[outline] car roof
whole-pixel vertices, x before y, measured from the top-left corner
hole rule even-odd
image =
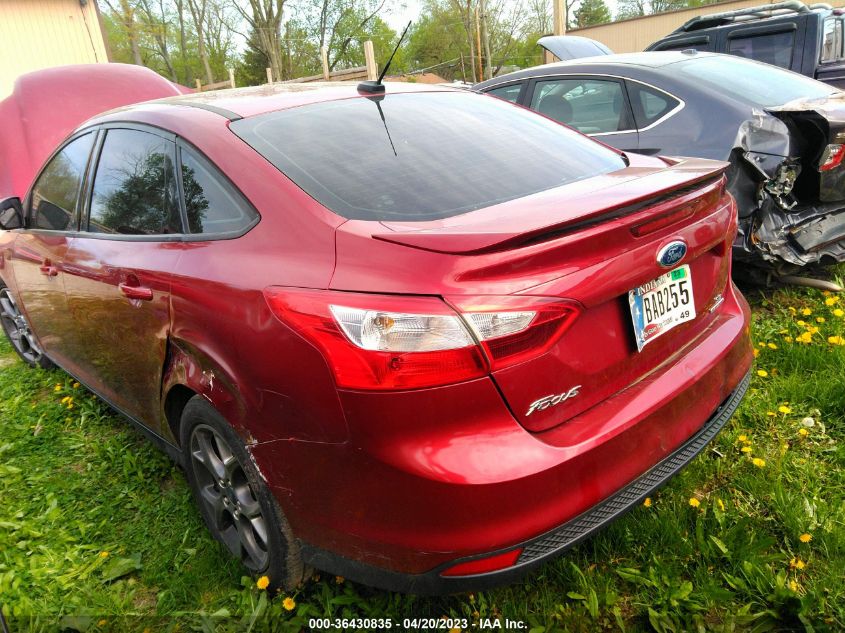
[[[656,52],[645,52],[603,55],[551,63],[537,66],[492,78],[473,86],[473,90],[484,90],[493,86],[536,76],[562,73],[583,68],[590,68],[593,72],[597,69],[605,70],[617,66],[638,67],[652,69],[659,68],[683,61],[699,58],[718,56],[716,53],[700,52],[691,53],[679,51],[660,51]]]
[[[232,120],[250,117],[274,111],[321,102],[360,97],[372,97],[377,95],[362,93],[357,90],[358,81],[340,82],[278,83],[249,87],[229,89],[183,95],[161,99],[143,104],[170,104],[180,106],[192,106],[216,112]],[[419,84],[403,82],[385,82],[386,94],[429,92],[467,92],[447,86]]]

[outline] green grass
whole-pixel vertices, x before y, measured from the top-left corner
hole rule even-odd
[[[844,301],[829,307],[820,291],[788,290],[754,298],[754,341],[760,351],[756,367],[769,375],[755,377],[745,402],[712,447],[642,507],[517,585],[489,592],[434,599],[389,594],[323,575],[291,595],[268,599],[208,535],[193,504],[183,474],[129,426],[62,372],[34,371],[22,366],[5,343],[0,344],[0,603],[13,631],[87,630],[92,631],[296,631],[307,627],[308,617],[393,617],[400,631],[402,617],[510,618],[527,622],[534,632],[546,631],[845,630],[845,347],[829,343],[828,336],[845,336],[845,319],[833,313]],[[806,344],[794,340],[812,326],[820,328]],[[296,603],[290,611],[284,607],[286,596]],[[763,467],[754,466],[753,457],[766,461]]]

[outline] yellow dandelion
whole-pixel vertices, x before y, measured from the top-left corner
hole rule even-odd
[[[101,551],[99,555],[101,559],[102,558],[106,558],[111,554],[107,551]]]
[[[790,580],[789,583],[789,587],[793,592],[797,592],[798,590],[798,583],[794,580]]]
[[[804,437],[808,436],[809,432],[806,428],[802,428],[797,432],[803,437]]]
[[[335,580],[336,584],[343,584],[345,580],[343,576],[335,576]]]
[[[805,332],[796,337],[796,342],[804,344],[808,344],[812,342],[812,332]]]
[[[747,435],[743,434],[738,437],[738,441],[743,442],[749,441],[748,440]]]
[[[815,334],[819,332],[819,328],[815,326],[808,326],[807,328],[807,332],[811,334]]]
[[[78,382],[74,382],[72,386],[72,388],[77,389],[80,387],[80,383]]]
[[[66,396],[61,399],[61,404],[66,404],[70,399],[70,397],[68,396]]]
[[[805,316],[809,316],[812,314],[812,310],[809,308],[804,308],[801,312],[802,315]]]
[[[56,384],[53,391],[58,392],[62,390],[62,385],[60,384]]]
[[[652,506],[652,501],[650,497],[646,497],[644,501],[643,502],[643,506],[647,508]]]
[[[834,316],[838,317],[842,318],[841,317],[845,316],[845,310],[844,312],[841,308],[837,308],[832,311]]]
[[[829,297],[825,299],[825,305],[830,306],[832,306],[839,302],[839,297],[833,296],[834,297]]]
[[[760,350],[756,348],[754,348],[753,351],[753,355],[756,359],[759,356]]]
[[[806,326],[806,322],[802,320],[799,320],[795,323],[799,326],[802,327]]]
[[[765,370],[764,370],[761,369],[756,372],[759,377],[764,377],[764,378],[768,376],[768,372]]]
[[[265,575],[258,578],[256,582],[257,589],[264,590],[269,586],[270,582],[269,578]]]
[[[762,341],[758,343],[758,344],[760,348],[765,348],[767,344],[765,343],[767,342],[762,342]]]
[[[286,597],[282,603],[283,608],[288,611],[292,611],[296,607],[296,603],[294,599],[290,597]]]
[[[779,412],[785,415],[790,413],[791,415],[792,411],[790,407],[784,405],[780,405],[778,409]]]
[[[696,508],[700,506],[700,502],[697,498],[693,497],[691,497],[688,502],[690,506]]]
[[[790,560],[790,567],[798,570],[802,570],[806,567],[806,563],[799,558],[797,557]]]
[[[827,320],[823,317],[820,316],[816,318],[816,321],[819,323],[825,323],[826,321]]]
[[[763,468],[766,464],[765,460],[764,460],[760,458],[753,458],[752,461],[753,465],[759,468]]]
[[[778,346],[776,344],[772,343],[768,343],[767,346],[769,349],[776,350],[778,349]]]
[[[98,626],[101,627],[105,626],[107,624],[107,620],[103,619],[102,619],[97,622]]]
[[[785,336],[784,339],[784,341],[788,343],[792,343],[794,341],[793,337],[789,336]]]
[[[716,501],[718,506],[720,510],[724,512],[726,508],[724,502],[719,498],[717,498]]]
[[[794,307],[790,306],[789,305],[788,310],[791,314],[796,314],[797,310]]]
[[[741,452],[746,453],[750,453],[752,452],[752,448],[751,447],[746,445],[741,448]]]
[[[845,338],[841,336],[831,336],[827,338],[830,345],[834,345],[841,346],[845,345]]]
[[[777,415],[774,411],[767,411],[767,416],[774,417]]]
[[[813,538],[811,534],[807,533],[804,533],[799,536],[799,540],[803,543],[809,543],[812,539]]]

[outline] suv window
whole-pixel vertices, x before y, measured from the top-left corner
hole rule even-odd
[[[481,94],[454,91],[389,94],[383,97],[345,99],[302,106],[232,121],[229,128],[324,206],[346,219],[417,221],[446,218],[626,167],[622,155],[573,131],[526,110]]]
[[[610,133],[631,129],[621,81],[578,78],[538,81],[535,85],[530,108],[587,134]]]
[[[43,171],[33,187],[29,211],[28,228],[63,231],[76,229],[77,207],[79,192],[94,140],[94,133],[88,133],[71,141],[53,158]]]
[[[633,81],[628,81],[628,91],[634,106],[634,114],[638,128],[642,129],[654,123],[663,117],[679,105],[680,101],[666,93]]]
[[[791,67],[794,46],[795,34],[794,29],[786,32],[757,34],[744,37],[731,37],[728,42],[728,52],[733,55],[767,63],[773,65],[788,69]]]
[[[153,134],[137,130],[121,129],[111,129],[107,133],[100,155],[93,186],[88,227],[89,232],[135,235],[173,234],[182,232],[175,182],[172,157],[174,152],[173,143]]]
[[[257,214],[221,173],[200,156],[183,146],[181,152],[181,172],[186,211],[189,230],[191,234],[214,234],[240,232],[250,227],[257,218]]]
[[[820,58],[820,62],[828,62],[837,60],[842,58],[843,54],[842,48],[843,40],[843,28],[841,19],[834,17],[830,17],[825,20]]]
[[[519,97],[523,84],[515,84],[493,88],[486,93],[512,103],[516,103]]]

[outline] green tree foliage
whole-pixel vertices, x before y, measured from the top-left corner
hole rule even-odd
[[[579,7],[574,12],[575,25],[579,28],[610,22],[612,19],[610,11],[604,0],[582,0]]]

